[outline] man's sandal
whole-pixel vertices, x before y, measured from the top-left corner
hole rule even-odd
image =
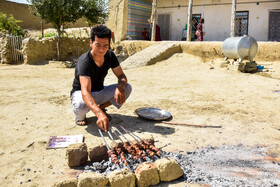
[[[106,111],[108,110],[104,109],[101,109],[105,114],[110,122],[112,119],[112,118]]]
[[[87,119],[85,118],[86,119],[82,120],[75,119],[76,123],[76,125],[81,126],[86,126],[87,124]]]

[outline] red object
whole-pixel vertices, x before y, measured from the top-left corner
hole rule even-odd
[[[203,32],[202,23],[199,23],[197,27],[198,33],[198,37],[197,41],[203,41]]]
[[[155,41],[161,41],[160,31],[160,27],[156,24],[156,36]]]

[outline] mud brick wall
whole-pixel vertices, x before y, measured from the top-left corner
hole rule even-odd
[[[0,33],[0,63],[3,64],[11,64],[11,51],[9,47],[8,38],[5,34]]]
[[[23,40],[23,47],[24,63],[27,64],[35,64],[45,60],[57,60],[57,43],[58,37],[50,37],[48,38],[27,38]],[[88,50],[90,49],[90,48],[89,44],[90,40],[89,38],[61,38],[60,60],[71,60],[77,58],[82,54]]]

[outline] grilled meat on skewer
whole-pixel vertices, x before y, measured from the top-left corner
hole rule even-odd
[[[158,147],[156,147],[152,144],[143,139],[143,141],[147,146],[148,144],[148,147],[152,150],[156,152],[156,154],[160,155],[161,153],[161,152]]]
[[[118,161],[117,155],[114,150],[108,150],[107,152],[109,157],[111,158],[113,164],[119,164],[119,159]]]
[[[126,158],[124,154],[124,152],[121,152],[120,156],[122,161],[126,167],[128,164]]]

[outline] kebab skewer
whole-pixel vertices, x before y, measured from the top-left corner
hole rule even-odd
[[[118,138],[119,139],[120,139],[123,144],[123,146],[127,152],[131,154],[132,156],[136,156],[136,152],[135,151],[129,144],[129,143],[123,141],[121,137],[114,131],[118,130],[114,127],[112,127],[113,132]],[[138,159],[137,157],[136,159]]]
[[[110,132],[111,131],[107,131],[108,134],[111,139],[114,143],[115,145],[115,149],[117,154],[120,155],[121,159],[125,166],[127,166],[127,167],[130,171],[129,165],[128,167],[128,163],[123,151],[122,152],[121,148],[117,147],[117,144],[114,139]]]
[[[142,142],[138,144],[146,150],[150,150],[149,151],[151,150],[155,152],[156,152],[156,154],[160,156],[161,151],[160,150],[159,148],[154,146],[154,145],[150,143],[146,140],[141,138],[135,134],[126,129],[122,126],[120,124],[120,126],[123,130],[129,134],[138,142],[140,142],[135,138],[137,138]],[[147,152],[149,155],[148,151]]]
[[[127,131],[125,131],[129,134],[130,134],[137,143],[138,144],[135,144],[131,143],[128,139],[124,138],[129,142],[130,142],[130,143],[136,150],[140,149],[139,150],[141,149],[145,151],[142,152],[145,154],[146,157],[146,153],[152,157],[156,155],[155,154],[153,151],[151,151],[150,147],[145,145],[135,138],[132,133],[131,133]],[[119,134],[120,134],[124,137],[125,137],[116,127],[115,128]],[[144,158],[146,158],[145,156]]]
[[[115,127],[114,126],[114,130],[116,130],[119,134],[123,136],[127,142],[124,143],[124,147],[131,155],[132,153],[133,158],[135,159],[139,159],[141,163],[140,157],[141,158],[146,159],[146,156],[145,151],[141,150],[137,144],[133,143],[124,136],[124,134],[123,134]],[[133,153],[134,151],[135,153],[135,154]]]
[[[109,157],[110,157],[113,164],[117,166],[117,167],[120,171],[122,174],[123,174],[121,170],[119,165],[119,161],[116,154],[114,150],[111,150],[104,137],[100,129],[98,129],[99,132],[108,150],[107,152]]]

